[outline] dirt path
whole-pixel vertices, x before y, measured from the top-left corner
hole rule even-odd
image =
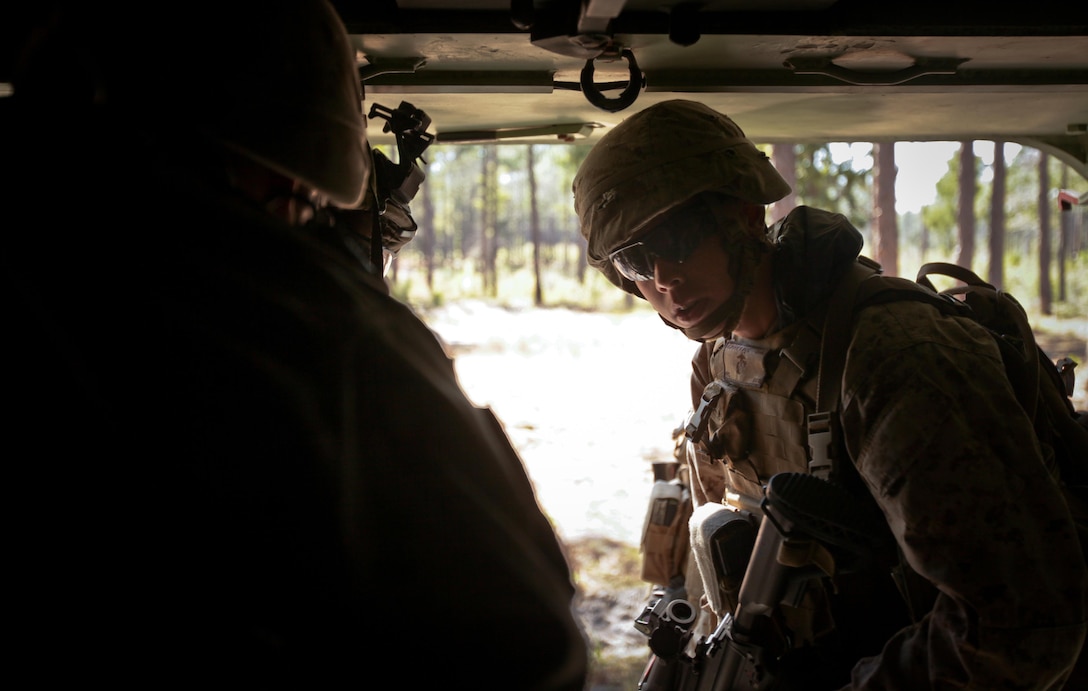
[[[680,333],[664,327],[656,315],[648,311],[622,315],[607,315],[559,309],[534,310],[529,314],[466,301],[427,315],[427,320],[455,355],[457,373],[467,394],[476,404],[492,406],[521,455],[543,506],[563,538],[602,537],[638,544],[652,480],[650,461],[671,458],[673,431],[689,409],[687,380],[695,345]]]

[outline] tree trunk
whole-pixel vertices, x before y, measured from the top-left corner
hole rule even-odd
[[[1044,152],[1040,151],[1038,174],[1039,181],[1038,200],[1039,230],[1039,286],[1040,308],[1041,313],[1045,315],[1052,315],[1052,288],[1050,280],[1050,266],[1051,260],[1050,245],[1051,241],[1049,191],[1049,156]]]
[[[1004,154],[1004,141],[994,141],[993,179],[992,184],[989,247],[989,268],[988,281],[997,288],[1003,288],[1003,265],[1005,253],[1006,227],[1006,192],[1007,172]]]
[[[874,190],[873,229],[874,259],[882,265],[886,275],[899,276],[898,255],[898,229],[895,205],[895,185],[897,173],[893,142],[873,144],[874,174],[873,179]]]
[[[477,258],[478,272],[481,276],[483,293],[488,294],[490,290],[490,281],[489,262],[491,237],[488,214],[490,202],[490,191],[491,177],[488,165],[489,161],[488,147],[481,147],[480,166],[479,205],[477,210],[479,235],[479,254]]]
[[[484,151],[483,163],[484,179],[484,202],[482,211],[484,244],[484,250],[482,256],[485,294],[495,298],[498,294],[497,275],[497,264],[498,240],[497,223],[498,215],[497,211],[498,202],[497,185],[498,151],[496,146],[485,146]]]
[[[535,167],[534,146],[530,144],[527,148],[527,174],[530,209],[530,235],[532,246],[532,254],[534,281],[534,304],[538,307],[543,305],[542,279],[541,272],[541,254],[540,226],[535,175]]]
[[[485,243],[482,234],[483,223],[480,211],[483,205],[483,196],[486,183],[485,179],[486,165],[481,163],[480,172],[476,178],[476,184],[470,187],[466,194],[455,197],[456,202],[462,207],[464,219],[460,231],[460,257],[467,261],[473,257],[479,258],[478,252],[481,252]],[[478,160],[482,160],[484,156],[483,147],[477,146],[467,150]],[[483,270],[480,264],[478,270]]]
[[[965,268],[971,269],[975,246],[975,236],[976,228],[974,210],[976,191],[976,159],[974,154],[972,141],[962,141],[960,152],[958,219],[958,231],[959,249],[956,263]]]
[[[576,272],[577,280],[580,285],[585,285],[588,266],[588,249],[587,242],[584,237],[579,234],[575,241],[578,255],[576,265]]]
[[[431,195],[427,193],[426,187],[422,186],[417,197],[421,210],[417,223],[419,227],[417,232],[420,251],[424,263],[425,281],[429,292],[433,293],[434,286],[435,252],[437,243],[434,204]]]
[[[1059,206],[1058,243],[1058,273],[1059,289],[1058,300],[1062,302],[1067,301],[1066,286],[1067,282],[1066,273],[1066,265],[1069,253],[1069,239],[1072,233],[1073,217],[1070,207],[1064,200],[1060,200]],[[1061,169],[1060,191],[1066,190],[1068,186],[1068,167],[1064,165]]]

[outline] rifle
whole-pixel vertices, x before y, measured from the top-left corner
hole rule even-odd
[[[778,604],[798,601],[811,579],[854,568],[867,559],[878,536],[875,526],[883,522],[842,487],[804,473],[779,473],[769,480],[760,507],[763,516],[753,542],[746,539],[746,530],[756,530],[748,512],[721,507],[727,513],[713,530],[701,535],[693,525],[692,545],[701,540],[714,565],[714,583],[703,577],[712,603],[716,595],[733,605],[712,634],[699,640],[690,655],[687,651],[697,610],[684,599],[652,601],[635,620],[635,627],[648,636],[652,654],[638,687],[640,691],[764,691],[784,688],[782,678],[792,645],[788,633],[774,617]],[[735,580],[739,563],[744,576],[738,591],[724,593]],[[750,556],[737,553],[739,545],[751,544]]]

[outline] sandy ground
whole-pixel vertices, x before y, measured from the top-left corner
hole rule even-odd
[[[644,311],[619,316],[555,309],[518,311],[492,307],[479,302],[462,302],[422,315],[453,353],[462,387],[476,404],[490,406],[506,427],[509,436],[521,454],[541,504],[563,538],[606,537],[637,545],[653,479],[650,461],[671,459],[673,429],[681,422],[688,408],[688,375],[695,344],[662,323],[654,313]]]
[[[695,345],[647,310],[619,316],[563,310],[507,310],[476,302],[461,302],[423,315],[453,355],[460,382],[470,400],[493,408],[520,454],[536,490],[539,503],[566,544],[580,586],[574,609],[584,624],[596,656],[634,660],[639,672],[648,653],[647,638],[632,626],[648,600],[651,585],[638,581],[639,560],[629,547],[637,547],[653,481],[651,462],[672,458],[672,431],[684,419],[689,405],[688,378]],[[595,672],[593,691],[633,688],[634,683]]]

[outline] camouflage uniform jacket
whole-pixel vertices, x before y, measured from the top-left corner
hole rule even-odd
[[[856,315],[842,380],[840,414],[845,462],[835,477],[875,500],[886,519],[902,567],[929,592],[911,614],[885,570],[854,597],[842,583],[830,609],[843,644],[838,665],[823,681],[827,688],[874,689],[1033,689],[1056,688],[1075,661],[1085,636],[1085,566],[1075,529],[1055,482],[1044,468],[1038,442],[1006,379],[999,352],[986,332],[969,320],[945,316],[922,302],[902,301],[866,307]],[[775,332],[760,341],[720,339],[702,344],[693,358],[692,395],[696,407],[714,371],[727,371],[734,385],[716,403],[706,436],[692,447],[695,505],[723,500],[727,491],[758,500],[762,486],[778,471],[807,471],[805,415],[814,408],[815,380],[796,372],[816,370],[821,317],[837,279],[854,262],[861,247],[861,235],[840,215],[800,207],[771,229],[780,316]],[[815,338],[816,348],[799,347]],[[809,361],[793,364],[806,351]],[[712,368],[715,356],[725,363]]]

